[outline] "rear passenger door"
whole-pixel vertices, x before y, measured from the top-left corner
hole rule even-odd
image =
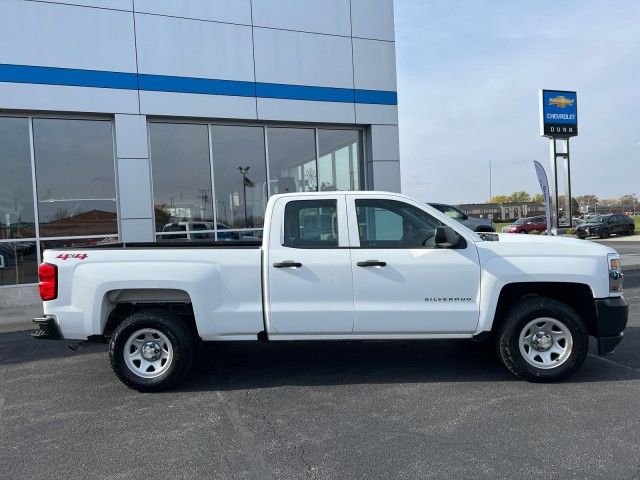
[[[293,197],[284,197],[275,203],[271,219],[281,219],[279,224],[272,223],[268,232],[269,243],[263,270],[267,282],[265,290],[268,296],[267,322],[270,336],[337,335],[351,334],[353,329],[353,288],[344,195],[328,196],[301,195]]]

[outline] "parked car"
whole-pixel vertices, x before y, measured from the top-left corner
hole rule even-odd
[[[576,228],[576,235],[582,239],[592,236],[596,236],[600,238],[608,238],[611,234],[624,235],[632,235],[635,230],[635,223],[631,218],[625,215],[619,215],[609,214],[607,215],[593,215],[587,218],[585,222]]]
[[[127,386],[143,391],[164,390],[184,378],[196,359],[200,341],[261,341],[467,339],[494,341],[503,364],[518,377],[537,382],[559,380],[575,372],[585,360],[589,347],[589,335],[596,336],[599,354],[611,353],[621,340],[628,316],[628,306],[623,296],[620,256],[613,248],[572,238],[533,237],[524,242],[516,234],[483,238],[432,207],[399,194],[376,192],[303,192],[271,196],[266,209],[263,242],[130,243],[79,248],[46,249],[39,270],[39,286],[45,314],[33,321],[40,327],[33,337],[109,343],[109,358],[115,374]],[[92,354],[85,361],[97,361]]]
[[[492,220],[469,216],[457,208],[450,205],[437,203],[429,203],[431,206],[444,213],[451,218],[461,223],[470,229],[476,232],[495,232],[495,225]]]
[[[214,223],[201,221],[181,221],[179,222],[166,224],[162,231],[167,234],[159,236],[163,240],[175,241],[198,240],[213,240],[216,235],[212,232]],[[229,240],[229,241],[241,239],[240,232],[230,231],[228,226],[218,222],[217,227],[218,232],[216,237],[221,241]],[[183,233],[173,233],[175,232],[185,232]]]
[[[547,227],[546,222],[546,218],[543,216],[537,216],[535,217],[527,217],[521,218],[517,220],[512,224],[506,227],[504,227],[503,232],[510,233],[520,233],[525,234],[537,231],[537,232],[541,232],[546,231]]]

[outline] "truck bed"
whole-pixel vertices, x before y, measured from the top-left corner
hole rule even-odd
[[[71,250],[116,249],[143,249],[152,248],[156,249],[169,248],[235,248],[258,249],[262,246],[262,241],[207,241],[170,241],[148,242],[126,242],[70,247],[59,247],[49,248],[46,250]]]

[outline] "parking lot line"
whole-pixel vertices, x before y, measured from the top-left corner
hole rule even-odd
[[[604,357],[600,356],[590,353],[588,353],[588,356],[606,363],[621,367],[635,372],[640,372],[640,369],[628,366],[609,359]]]

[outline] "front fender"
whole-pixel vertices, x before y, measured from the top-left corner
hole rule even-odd
[[[545,256],[520,256],[506,257],[494,255],[485,257],[481,263],[481,299],[479,323],[476,333],[491,330],[501,291],[507,285],[515,283],[567,283],[580,284],[588,286],[594,298],[603,298],[608,296],[608,281],[606,265],[606,259],[588,256],[580,257]]]

